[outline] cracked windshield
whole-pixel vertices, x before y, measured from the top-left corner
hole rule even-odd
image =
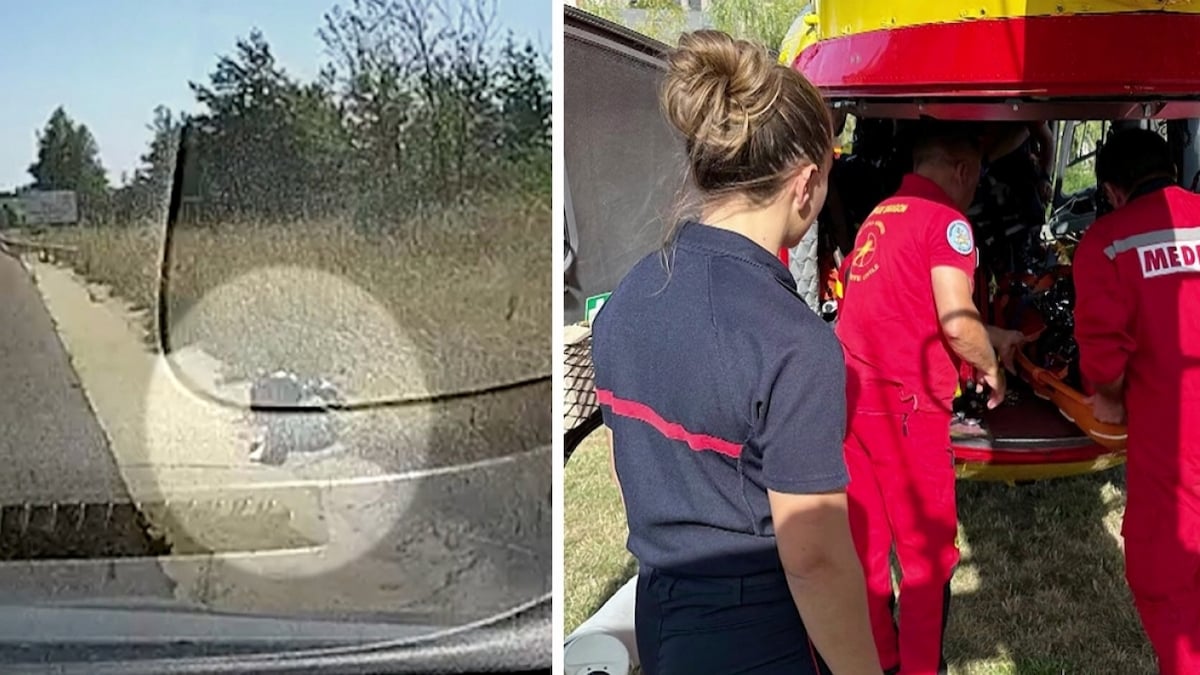
[[[20,56],[0,63],[11,97],[0,111],[0,362],[5,394],[0,401],[0,596],[11,605],[116,601],[273,616],[378,617],[437,630],[505,615],[545,600],[550,592],[550,243],[550,3],[476,0],[281,0],[149,3],[11,3],[7,46]]]

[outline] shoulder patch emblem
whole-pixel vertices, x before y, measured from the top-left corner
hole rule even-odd
[[[966,221],[960,220],[954,220],[948,226],[946,235],[948,243],[953,250],[962,255],[970,255],[974,250],[974,244],[972,231],[970,226]]]

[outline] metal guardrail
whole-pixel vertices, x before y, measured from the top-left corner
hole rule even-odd
[[[6,235],[0,235],[0,253],[18,256],[28,253],[36,254],[40,262],[51,262],[65,255],[77,253],[79,249],[74,246],[19,239]]]

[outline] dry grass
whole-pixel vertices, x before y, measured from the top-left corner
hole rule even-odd
[[[172,234],[167,302],[172,347],[199,341],[240,371],[280,367],[278,350],[266,339],[249,339],[247,317],[228,307],[228,317],[206,317],[203,323],[180,321],[207,294],[244,274],[277,266],[293,266],[328,273],[353,284],[377,301],[417,346],[431,390],[446,391],[548,374],[551,277],[549,230],[551,212],[547,200],[514,199],[480,208],[446,213],[434,219],[399,223],[387,234],[371,234],[342,222],[289,224],[240,223],[209,227],[180,227]],[[165,237],[163,226],[85,227],[48,231],[43,238],[79,248],[68,263],[89,280],[110,286],[114,293],[145,312],[148,341],[155,342],[159,268]],[[339,355],[312,349],[307,359],[314,374],[330,374]],[[287,294],[289,288],[263,289],[263,293]]]
[[[953,584],[954,601],[947,636],[947,653],[954,675],[1058,675],[1062,673],[1132,675],[1155,672],[1152,653],[1141,632],[1124,580],[1118,527],[1124,505],[1122,468],[1099,474],[1016,487],[967,481],[959,483],[961,563]],[[568,634],[602,604],[635,570],[630,554],[624,549],[626,530],[618,496],[609,476],[601,431],[589,438],[572,456],[564,476],[565,629]]]

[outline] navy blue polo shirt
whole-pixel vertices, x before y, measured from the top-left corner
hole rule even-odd
[[[840,490],[849,482],[842,452],[846,423],[845,365],[841,347],[829,325],[816,316],[796,293],[794,278],[779,259],[741,234],[695,223],[684,223],[667,255],[669,274],[659,251],[641,260],[620,283],[593,321],[593,354],[596,388],[605,423],[613,432],[616,470],[626,502],[630,532],[628,546],[641,565],[685,575],[740,576],[780,569],[767,492],[814,493]]]

